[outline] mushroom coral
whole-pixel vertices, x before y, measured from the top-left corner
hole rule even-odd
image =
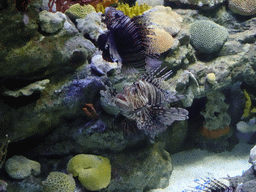
[[[93,155],[85,154],[79,154],[70,159],[70,160],[67,165],[67,169],[68,173],[72,173],[74,177],[78,176],[78,178],[81,183],[87,190],[92,191],[96,191],[105,188],[109,185],[111,178],[111,167],[109,159],[105,157]]]

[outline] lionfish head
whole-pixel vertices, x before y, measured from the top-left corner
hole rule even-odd
[[[148,101],[148,99],[146,98],[142,88],[142,82],[138,81],[140,82],[136,82],[131,85],[125,86],[125,87],[121,93],[119,93],[115,96],[116,98],[116,104],[123,112],[134,111],[139,109],[146,105],[146,104]]]
[[[115,22],[116,22],[116,20],[125,15],[124,14],[122,11],[117,10],[113,7],[108,7],[105,9],[105,13],[102,16],[102,20],[105,24],[106,23],[108,29],[109,29],[111,25]]]

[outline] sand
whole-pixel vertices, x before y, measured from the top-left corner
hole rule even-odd
[[[208,152],[204,150],[196,149],[185,151],[172,155],[173,171],[168,187],[164,189],[158,189],[149,191],[152,192],[188,192],[194,189],[190,187],[199,186],[193,181],[200,178],[212,177],[218,179],[229,176],[235,176],[240,175],[251,167],[251,165],[248,161],[251,148],[255,145],[250,145],[242,143],[237,144],[231,152],[214,153]]]

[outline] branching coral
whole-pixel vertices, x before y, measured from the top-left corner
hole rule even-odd
[[[143,12],[147,11],[147,10],[151,9],[151,5],[150,7],[149,5],[145,3],[141,5],[138,5],[137,1],[135,5],[136,6],[129,7],[129,4],[119,4],[117,8],[115,9],[123,11],[125,15],[129,16],[131,18],[135,16],[137,16],[143,14]]]

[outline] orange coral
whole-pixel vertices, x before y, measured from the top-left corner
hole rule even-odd
[[[227,126],[222,129],[214,130],[210,130],[205,127],[201,128],[200,131],[201,135],[206,138],[209,139],[215,139],[229,134],[231,130],[229,126]]]
[[[93,108],[93,104],[92,104],[88,103],[90,104],[85,104],[85,108],[84,106],[83,110],[86,115],[87,116],[92,119],[97,119],[98,115],[94,107]]]

